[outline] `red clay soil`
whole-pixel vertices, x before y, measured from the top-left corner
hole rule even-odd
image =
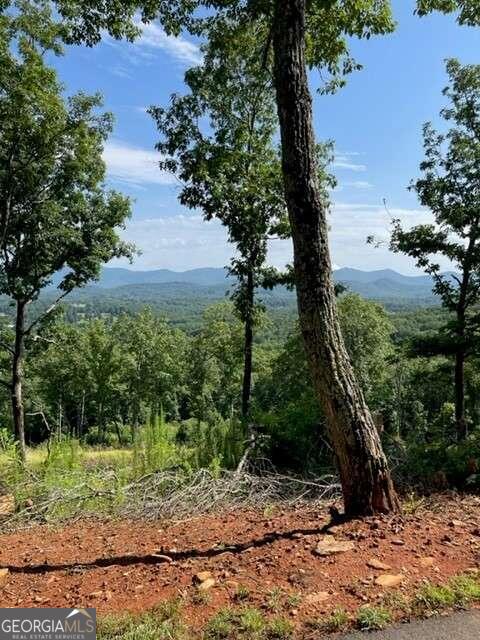
[[[0,607],[56,606],[94,606],[100,613],[146,610],[167,599],[184,597],[186,619],[194,626],[200,625],[222,607],[234,603],[240,584],[249,606],[271,609],[279,597],[289,601],[288,615],[299,621],[323,615],[341,606],[352,612],[364,603],[374,603],[389,590],[374,583],[381,574],[402,575],[400,590],[411,594],[425,578],[438,583],[451,576],[480,566],[480,498],[444,497],[434,499],[415,514],[353,521],[332,527],[328,531],[336,540],[353,542],[353,549],[328,557],[320,557],[315,552],[318,542],[324,538],[329,521],[328,511],[305,509],[277,512],[273,517],[250,511],[203,517],[180,523],[128,521],[81,521],[59,528],[40,526],[12,534],[0,535],[0,568],[9,568],[6,583],[0,589]],[[216,583],[209,591],[209,599],[195,598],[194,575],[200,572],[211,572]],[[372,560],[389,565],[390,569],[371,568]]]

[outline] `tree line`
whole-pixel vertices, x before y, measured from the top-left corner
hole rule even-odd
[[[59,315],[43,333],[43,340],[28,345],[25,372],[26,442],[33,447],[51,439],[73,438],[89,445],[137,448],[143,442],[145,426],[161,418],[170,449],[173,443],[195,452],[194,459],[203,464],[235,468],[241,459],[246,445],[241,415],[244,359],[244,327],[231,302],[215,304],[204,313],[193,333],[185,333],[148,308],[138,314],[68,323]],[[389,458],[395,461],[396,481],[431,488],[480,486],[475,461],[480,452],[480,435],[475,427],[464,441],[457,440],[453,381],[454,363],[452,356],[414,354],[412,346],[419,337],[419,323],[424,325],[422,333],[434,335],[442,318],[438,310],[409,312],[407,316],[388,315],[380,305],[347,292],[337,299],[343,337],[358,380],[372,413]],[[253,348],[253,379],[250,413],[258,434],[257,447],[250,452],[250,461],[266,458],[285,472],[321,474],[332,472],[332,459],[325,428],[325,417],[317,403],[299,328],[294,325],[286,338],[277,337],[270,327],[274,320],[267,314],[262,317]],[[480,421],[480,366],[477,358],[470,358],[465,371],[466,415],[474,426]],[[0,414],[3,426],[11,421],[8,394],[0,394]],[[182,460],[172,457],[172,464],[182,464]]]

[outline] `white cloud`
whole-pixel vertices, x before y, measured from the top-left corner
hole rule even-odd
[[[365,172],[367,169],[366,165],[357,163],[353,161],[347,156],[337,156],[333,163],[333,168],[348,170],[356,172]]]
[[[350,187],[355,189],[364,190],[372,189],[374,187],[373,186],[370,182],[366,181],[359,180],[357,181],[346,182],[345,181],[344,186]]]
[[[129,71],[124,67],[120,65],[115,66],[111,67],[108,70],[114,75],[115,75],[121,78],[129,79],[133,79],[133,77]]]
[[[154,151],[132,146],[124,142],[118,141],[109,141],[105,146],[103,154],[103,158],[107,166],[107,172],[109,177],[114,180],[138,186],[145,184],[155,184],[166,185],[176,183],[175,176],[165,172],[161,172],[158,166],[160,155]]]
[[[177,215],[137,220],[133,219],[122,233],[123,237],[129,241],[135,243],[142,253],[135,261],[133,267],[139,269],[168,268],[175,270],[183,270],[202,267],[218,267],[227,265],[232,255],[232,247],[228,244],[225,230],[217,220],[206,222],[200,214],[181,214]],[[120,264],[126,264],[125,261],[119,261]]]
[[[413,260],[402,254],[396,254],[389,251],[388,244],[390,236],[391,218],[398,218],[403,226],[407,228],[419,224],[432,222],[433,218],[430,212],[423,208],[412,208],[412,209],[393,207],[386,210],[382,204],[348,203],[337,202],[333,205],[330,217],[330,244],[332,256],[338,265],[353,267],[366,270],[374,270],[388,267],[407,274],[419,274]],[[367,245],[366,240],[371,234],[380,244],[378,248],[371,245]],[[447,260],[441,262],[442,268],[447,269],[452,268]]]
[[[357,161],[356,158],[365,155],[361,152],[345,152],[336,150],[334,158],[333,167],[339,169],[347,170],[355,172],[363,172],[367,170],[366,165]]]
[[[135,25],[142,30],[142,34],[140,38],[136,40],[134,45],[136,48],[143,47],[162,50],[179,62],[190,65],[200,64],[201,60],[201,55],[199,47],[194,43],[181,36],[176,37],[167,34],[157,23],[153,22],[146,24],[137,21]]]
[[[227,265],[235,251],[228,242],[225,230],[217,220],[205,222],[200,214],[181,214],[142,220],[132,220],[123,233],[125,238],[135,243],[143,253],[135,261],[134,268],[141,269],[166,268],[178,270],[212,266],[217,267]],[[413,261],[407,257],[389,252],[388,245],[391,217],[399,218],[406,227],[416,224],[432,221],[431,214],[425,209],[392,208],[388,213],[381,204],[349,203],[338,202],[334,204],[329,218],[330,230],[330,243],[333,263],[337,266],[348,266],[366,270],[372,270],[390,267],[404,273],[418,274]],[[269,243],[269,263],[280,268],[292,261],[292,240],[274,240]],[[378,249],[366,244],[366,238],[370,235],[383,242]],[[450,268],[446,261],[441,268]]]

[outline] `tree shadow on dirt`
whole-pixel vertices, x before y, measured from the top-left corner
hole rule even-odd
[[[164,553],[160,551],[156,553],[143,555],[127,555],[98,558],[89,562],[79,562],[52,564],[47,563],[23,566],[13,565],[1,565],[12,573],[23,574],[44,574],[59,571],[77,570],[86,571],[98,568],[107,568],[113,566],[127,566],[139,564],[149,565],[164,564],[195,558],[211,558],[225,554],[240,554],[252,548],[260,548],[281,540],[291,540],[298,536],[308,536],[328,533],[331,527],[347,520],[338,517],[321,527],[306,529],[296,529],[284,532],[275,532],[267,533],[262,537],[247,542],[228,545],[220,545],[205,549],[191,549],[180,551]]]

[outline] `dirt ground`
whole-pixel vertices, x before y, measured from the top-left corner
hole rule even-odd
[[[9,569],[0,589],[0,607],[62,606],[93,606],[101,613],[145,610],[168,598],[184,598],[186,619],[194,626],[202,624],[220,608],[242,600],[268,612],[278,608],[296,622],[327,614],[340,606],[351,612],[366,603],[374,604],[392,587],[406,594],[413,593],[424,580],[439,582],[459,573],[480,567],[480,498],[443,496],[431,500],[415,509],[409,504],[403,516],[367,519],[332,525],[327,505],[324,510],[299,509],[270,513],[246,512],[207,516],[182,523],[127,521],[79,521],[60,528],[40,526],[12,534],[0,534],[0,567]],[[330,549],[333,542],[347,542],[344,550],[333,555],[318,555],[317,546],[322,540]],[[208,592],[208,597],[198,597],[199,592]],[[199,591],[199,582],[209,580]],[[392,586],[383,586],[381,582],[393,582]]]

